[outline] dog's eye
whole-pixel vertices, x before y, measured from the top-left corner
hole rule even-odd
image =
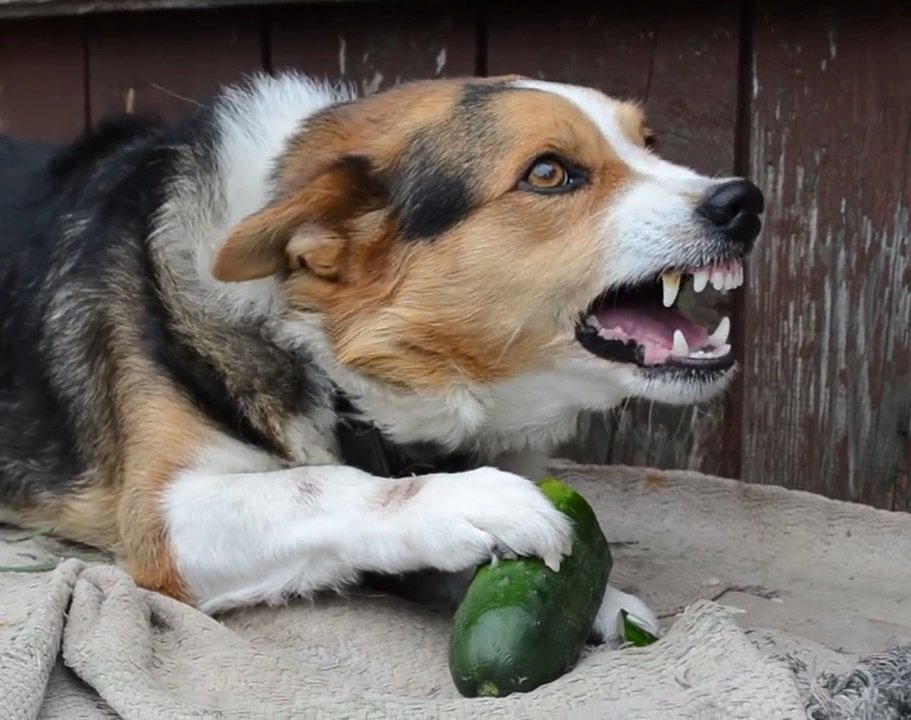
[[[541,189],[551,189],[566,184],[569,180],[569,175],[566,169],[556,161],[550,160],[539,160],[530,168],[524,180],[533,187]]]
[[[576,187],[585,180],[585,175],[577,169],[571,167],[566,163],[553,156],[543,156],[536,159],[530,166],[523,176],[518,185],[519,189],[542,193],[552,193],[568,191]]]

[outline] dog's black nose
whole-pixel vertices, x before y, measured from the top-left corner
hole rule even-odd
[[[749,245],[757,238],[761,228],[760,214],[764,211],[764,195],[756,185],[746,180],[734,180],[711,188],[695,210],[714,225],[716,229],[735,242]]]

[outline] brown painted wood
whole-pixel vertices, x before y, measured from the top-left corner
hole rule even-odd
[[[56,18],[39,21],[33,20],[6,21],[0,24],[0,131],[29,139],[65,139],[81,132],[86,122],[85,74],[83,20],[71,18]]]
[[[875,0],[865,3],[847,2],[801,5],[782,2],[761,2],[756,16],[751,159],[768,199],[767,230],[756,261],[752,264],[746,301],[747,339],[744,381],[744,480],[775,483],[884,507],[911,508],[906,479],[899,488],[902,463],[908,459],[907,423],[911,412],[911,267],[909,263],[909,212],[911,201],[911,11],[906,0]]]
[[[88,27],[91,114],[93,122],[107,113],[124,111],[139,112],[153,111],[171,119],[181,116],[199,102],[216,93],[221,85],[239,80],[246,74],[262,70],[263,17],[258,10],[238,9],[233,11],[215,10],[142,14],[119,14],[93,17],[86,20]]]
[[[488,26],[488,74],[520,73],[535,77],[598,87],[611,95],[644,101],[650,124],[657,133],[660,152],[668,158],[708,173],[730,173],[734,170],[739,42],[739,12],[734,3],[706,3],[674,4],[656,0],[631,4],[583,3],[524,3],[520,6],[491,5]],[[723,440],[725,425],[737,420],[725,398],[703,407],[680,409],[654,406],[635,401],[606,418],[596,416],[584,427],[582,437],[564,453],[580,461],[641,464],[662,467],[682,467],[729,475],[737,474],[737,457],[727,452]],[[714,327],[723,315],[733,315],[733,298],[707,291],[694,303],[694,295],[687,284],[679,301],[704,323]]]
[[[442,7],[435,3],[418,2],[386,4],[371,2],[354,5],[276,8],[270,12],[270,32],[273,68],[277,71],[291,69],[322,77],[353,82],[361,92],[369,93],[411,79],[469,75],[474,73],[477,16],[473,3],[449,3]]]

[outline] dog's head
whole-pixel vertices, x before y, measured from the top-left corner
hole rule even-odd
[[[650,150],[650,134],[640,108],[586,88],[510,78],[415,82],[374,96],[333,106],[309,119],[288,144],[276,169],[276,195],[269,205],[237,226],[216,255],[213,274],[227,283],[278,275],[292,309],[317,313],[339,364],[363,376],[406,391],[428,393],[464,384],[489,386],[535,375],[590,388],[573,402],[597,405],[633,394],[667,402],[693,402],[710,396],[723,386],[734,365],[725,320],[718,329],[701,327],[674,307],[682,277],[692,276],[695,288],[731,289],[742,282],[742,262],[758,236],[764,196],[753,184],[738,178],[713,179],[660,159]]]

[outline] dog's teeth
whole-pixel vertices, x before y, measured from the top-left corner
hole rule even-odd
[[[711,274],[711,281],[713,288],[717,291],[721,291],[724,289],[725,279],[725,275],[723,271],[717,270],[713,270]]]
[[[670,308],[676,300],[679,293],[681,278],[679,274],[675,273],[665,273],[662,275],[663,295],[663,305]]]
[[[589,315],[586,319],[586,324],[591,327],[597,329],[601,329],[600,323],[595,315]]]
[[[724,344],[714,349],[714,356],[719,357],[724,357],[731,352],[731,344]]]
[[[741,286],[742,284],[742,266],[738,263],[735,262],[730,264],[724,272],[725,276],[724,287],[725,290],[732,290]]]
[[[672,356],[685,357],[689,356],[689,348],[685,337],[681,331],[678,329],[674,331],[673,337]]]
[[[693,288],[695,292],[700,293],[707,287],[710,277],[710,272],[706,270],[700,270],[693,273]]]
[[[717,346],[723,345],[727,342],[730,331],[730,321],[728,317],[724,316],[715,330],[709,337],[709,341],[712,345]]]

